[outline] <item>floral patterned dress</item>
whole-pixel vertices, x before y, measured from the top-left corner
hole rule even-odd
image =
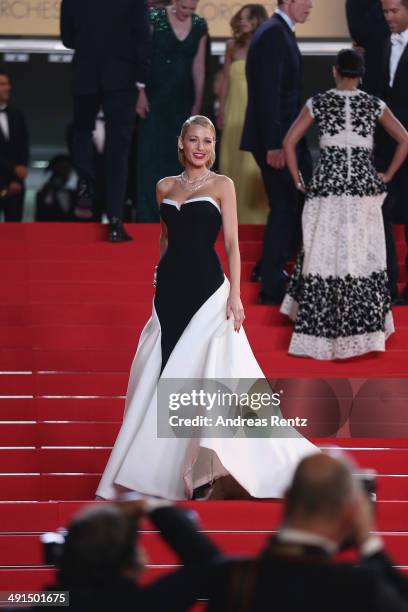
[[[384,102],[359,90],[348,91],[333,89],[309,99],[306,105],[317,124],[319,132],[321,155],[308,188],[302,220],[304,249],[298,260],[281,308],[295,323],[288,353],[322,359],[348,358],[372,351],[385,351],[385,339],[394,331],[386,268],[385,236],[381,208],[386,195],[386,187],[376,172],[372,162],[373,137],[377,121],[384,110]]]

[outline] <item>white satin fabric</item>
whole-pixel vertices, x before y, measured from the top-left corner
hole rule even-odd
[[[161,333],[159,320],[153,306],[153,313],[141,335],[136,355],[132,365],[127,395],[124,421],[97,491],[98,496],[112,500],[117,494],[117,485],[144,494],[174,500],[191,499],[194,488],[229,473],[254,497],[265,498],[281,497],[290,482],[298,462],[305,456],[317,452],[316,447],[300,436],[291,438],[238,438],[174,439],[157,437],[157,385],[161,363]],[[188,324],[163,370],[162,377],[191,379],[198,378],[265,378],[255,358],[243,329],[238,333],[234,331],[232,319],[226,320],[226,304],[229,293],[229,283],[226,278],[224,283],[203,305]]]

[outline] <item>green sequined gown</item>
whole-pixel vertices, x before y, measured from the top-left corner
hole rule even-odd
[[[169,21],[166,9],[153,9],[150,14],[153,33],[153,48],[151,72],[146,90],[149,103],[150,111],[145,119],[139,122],[137,165],[137,200],[138,222],[152,222],[159,221],[159,213],[155,197],[155,186],[158,180],[166,176],[179,174],[181,169],[177,156],[177,137],[184,121],[190,116],[195,99],[195,94],[192,70],[193,63],[201,38],[208,33],[205,20],[197,15],[192,15],[192,27],[187,37],[181,41],[176,37]]]

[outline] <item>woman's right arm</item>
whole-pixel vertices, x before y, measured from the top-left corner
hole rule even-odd
[[[303,192],[306,190],[301,176],[299,170],[296,152],[296,147],[298,143],[305,134],[313,122],[313,118],[307,106],[304,106],[300,114],[289,130],[283,142],[283,148],[285,156],[285,160],[297,189]]]
[[[168,191],[169,191],[168,178],[166,178],[159,181],[156,186],[156,198],[157,204],[159,208]],[[165,223],[161,219],[161,223],[160,242],[159,241],[160,249],[160,260],[166,252],[168,246],[167,227]]]
[[[222,76],[222,80],[221,91],[219,102],[220,103],[219,112],[217,120],[217,126],[221,131],[224,126],[224,116],[226,100],[228,95],[229,87],[230,71],[230,67],[233,60],[233,41],[230,39],[227,43]]]
[[[390,182],[397,171],[404,162],[408,154],[408,132],[394,115],[386,105],[379,121],[379,122],[389,135],[397,142],[397,146],[390,164],[386,172],[380,175],[384,183]]]

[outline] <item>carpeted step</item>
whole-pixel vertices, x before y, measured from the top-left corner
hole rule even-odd
[[[111,362],[117,369],[116,351],[127,349],[134,352],[136,348],[144,323],[137,325],[123,325],[119,320],[116,324],[108,325],[93,325],[83,326],[73,325],[5,326],[0,326],[0,364],[14,363],[15,367],[10,369],[29,369],[22,366],[29,361],[28,354],[15,352],[14,361],[10,350],[24,349],[60,351],[62,356],[64,350],[77,351],[95,349],[109,349],[113,351]],[[254,352],[266,352],[276,350],[287,349],[293,330],[291,325],[275,325],[272,331],[269,325],[252,325],[249,320],[245,326],[245,331],[249,339]],[[387,343],[387,350],[405,350],[408,346],[408,320],[406,325],[399,328],[396,333],[391,336]],[[43,370],[70,370],[69,365],[65,366],[52,365],[52,358],[58,355],[51,355],[49,365],[39,365],[32,368]],[[97,371],[97,361],[92,360],[92,370]],[[83,369],[87,370],[85,361]]]
[[[207,503],[199,502],[178,502],[181,506],[191,508],[199,513],[200,526],[205,530],[238,531],[246,525],[247,529],[255,529],[261,531],[266,531],[277,528],[281,517],[281,503],[277,501],[258,501],[212,501]],[[0,502],[0,523],[2,532],[22,532],[23,527],[25,532],[33,532],[52,531],[69,523],[75,513],[91,502],[60,502]],[[376,506],[377,526],[380,531],[408,532],[408,501],[377,501]],[[143,528],[150,530],[154,528],[148,521],[143,524]]]
[[[120,422],[95,423],[91,422],[51,423],[42,422],[38,423],[0,423],[0,446],[18,447],[27,446],[112,446],[120,427]]]
[[[41,544],[37,534],[14,534],[12,535],[0,535],[0,566],[40,566],[44,564]],[[217,545],[224,554],[251,555],[259,554],[265,546],[268,540],[274,532],[270,530],[263,532],[241,530],[237,532],[228,531],[220,532],[213,531],[207,534]],[[179,561],[177,555],[167,546],[158,533],[141,531],[140,545],[148,551],[150,564],[157,565],[176,565]],[[381,534],[385,544],[394,562],[398,565],[408,565],[408,534]],[[24,564],[20,561],[24,559]]]
[[[94,498],[96,489],[101,476],[97,474],[85,474],[61,475],[45,474],[47,475],[2,475],[0,479],[0,500],[7,501],[20,501],[75,500],[90,500]],[[380,475],[377,480],[378,484],[378,497],[379,501],[393,500],[408,501],[408,476],[384,476]]]
[[[0,473],[102,473],[111,452],[111,447],[107,448],[0,448]],[[408,459],[408,450],[387,450],[367,451],[360,449],[353,449],[348,454],[356,460],[358,468],[376,470],[378,474],[405,475],[407,471]],[[71,446],[68,439],[66,446]]]
[[[54,579],[55,574],[53,569],[40,567],[42,568],[22,568],[18,569],[14,568],[0,568],[0,590],[7,591],[29,591],[33,592],[40,590],[49,584],[52,584]]]
[[[80,421],[76,422],[0,422],[0,446],[18,447],[29,446],[112,446],[121,425],[121,421],[111,422]],[[316,425],[312,424],[307,430],[312,440],[320,433],[329,429],[335,429],[329,422],[329,426],[322,425],[316,420]],[[370,428],[375,432],[376,424],[378,431],[387,431],[387,424],[382,422],[374,423],[370,426],[370,421],[366,417],[364,425],[368,435]],[[332,445],[337,443],[340,447],[342,439],[326,438],[326,444]],[[402,433],[407,427],[405,421],[404,425],[399,425],[394,433]],[[288,409],[284,413],[289,416]],[[393,446],[387,442],[385,446]],[[300,406],[300,413],[302,416],[302,410]],[[365,409],[365,404],[360,405]]]
[[[2,475],[0,481],[0,500],[7,501],[38,501],[61,500],[93,500],[95,496],[95,492],[100,480],[100,475],[91,475],[23,475],[19,476],[9,475]]]
[[[0,395],[19,395],[54,396],[121,396],[125,394],[128,381],[128,373],[119,373],[115,372],[103,373],[53,373],[13,374],[0,374]]]
[[[62,304],[56,303],[10,304],[0,304],[0,326],[53,326],[76,325],[84,326],[105,325],[113,326],[118,325],[141,326],[146,323],[151,314],[152,308],[151,302],[141,302],[130,303],[125,301],[126,296],[120,296],[116,302],[112,303],[100,302],[90,303],[74,301]],[[254,304],[247,304],[246,309],[247,324],[251,326],[268,326],[271,335],[273,335],[275,326],[284,326],[293,328],[287,316],[280,314],[278,306],[265,306]],[[403,306],[393,307],[393,313],[397,331],[401,328],[408,326],[408,308]]]
[[[105,260],[83,261],[59,260],[55,259],[49,260],[23,261],[7,260],[2,262],[2,274],[3,282],[24,282],[32,281],[51,282],[80,282],[85,278],[91,282],[104,282],[108,279],[112,279],[116,282],[129,282],[137,278],[143,279],[147,282],[153,278],[153,270],[151,260],[140,258],[121,261],[119,266],[115,257]],[[256,261],[242,261],[241,275],[242,281],[248,281]]]
[[[124,398],[101,397],[97,398],[0,398],[0,421],[73,421],[106,422],[119,421],[123,418],[124,404]]]
[[[0,371],[3,372],[28,371],[33,371],[35,368],[35,360],[34,353],[31,347],[24,348],[6,348],[8,349],[0,348]]]
[[[145,269],[152,269],[159,259],[159,234],[149,242],[141,243],[126,243],[115,245],[105,242],[97,242],[81,243],[73,245],[62,243],[50,244],[41,242],[34,244],[21,245],[16,242],[0,243],[0,256],[3,261],[14,261],[21,262],[20,270],[23,270],[23,278],[30,279],[30,267],[24,268],[25,263],[52,259],[56,261],[81,262],[100,262],[102,266],[105,261],[115,260],[118,264],[128,265],[132,260],[136,266],[142,261]],[[258,241],[240,239],[240,252],[242,261],[258,262],[262,253],[262,243]],[[396,246],[397,262],[402,263],[406,255],[406,245],[400,241]],[[218,240],[215,248],[225,265],[226,261],[224,247],[222,240]],[[7,273],[7,277],[12,279],[12,269]]]
[[[1,241],[5,241],[37,244],[42,241],[50,243],[59,243],[77,244],[82,241],[104,241],[106,237],[106,226],[96,223],[32,223],[28,224],[14,223],[8,223],[7,226],[0,226],[0,235]],[[156,236],[159,230],[159,224],[131,224],[126,224],[127,230],[135,237],[136,242],[149,242]],[[262,240],[264,231],[264,225],[244,225],[239,225],[239,235],[240,239]],[[394,224],[393,230],[395,241],[404,241],[404,226],[400,224]],[[116,248],[124,245],[111,245]]]
[[[78,302],[65,303],[63,308],[60,304],[50,303],[16,304],[0,305],[0,320],[2,325],[8,325],[12,326],[21,325],[25,326],[32,325],[116,325],[120,322],[124,325],[142,325],[147,322],[152,310],[152,304],[147,302],[126,303],[126,296],[120,296],[117,302],[112,304],[101,302],[97,304]]]

